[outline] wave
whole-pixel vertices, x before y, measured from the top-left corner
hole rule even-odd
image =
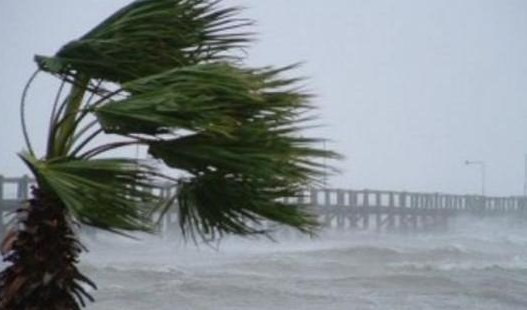
[[[499,263],[495,262],[454,262],[430,263],[406,263],[390,264],[389,269],[400,272],[405,271],[423,271],[427,272],[436,271],[447,272],[470,271],[494,271],[498,272],[509,271],[527,275],[527,261],[522,263],[506,262]]]

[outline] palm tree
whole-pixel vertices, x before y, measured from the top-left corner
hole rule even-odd
[[[84,288],[96,285],[77,270],[79,256],[84,249],[77,237],[79,224],[123,234],[136,231],[154,232],[155,224],[152,214],[163,214],[175,204],[178,208],[180,226],[185,236],[208,240],[228,234],[247,235],[268,233],[260,224],[265,220],[294,227],[302,232],[311,233],[318,226],[313,217],[299,206],[284,204],[284,198],[296,196],[303,188],[318,181],[323,172],[318,159],[337,155],[311,146],[321,140],[301,137],[299,133],[311,118],[310,96],[301,89],[298,78],[285,77],[294,66],[282,68],[249,68],[244,62],[245,49],[253,36],[245,30],[252,22],[238,17],[239,8],[225,8],[216,0],[137,0],[118,11],[80,38],[65,45],[52,57],[36,56],[37,71],[30,79],[23,93],[21,105],[23,129],[27,150],[19,155],[36,179],[31,198],[18,212],[18,222],[6,236],[2,245],[3,259],[11,264],[0,274],[0,309],[78,309],[93,298]],[[52,74],[62,81],[52,106],[46,148],[43,154],[37,154],[31,144],[24,120],[26,94],[39,71]],[[114,150],[132,146],[141,146],[165,167],[154,166],[139,159],[116,157]],[[178,190],[173,197],[162,199],[151,193],[159,180],[171,182]],[[185,171],[185,177],[174,178],[170,170]],[[112,139],[99,139],[108,134]]]

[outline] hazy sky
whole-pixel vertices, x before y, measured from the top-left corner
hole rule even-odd
[[[256,65],[284,65],[300,61],[306,62],[298,74],[309,76],[308,87],[317,94],[316,103],[320,108],[322,128],[317,130],[317,134],[334,140],[328,146],[345,155],[347,159],[337,164],[343,173],[331,179],[331,185],[341,187],[463,193],[475,193],[480,191],[480,172],[477,166],[464,166],[464,160],[484,160],[487,167],[487,193],[494,195],[513,195],[522,193],[524,176],[524,159],[527,147],[527,0],[495,0],[331,0],[325,1],[303,0],[272,0],[258,1],[228,0],[247,7],[246,15],[257,20],[258,42],[250,51],[249,62]],[[0,8],[0,94],[2,101],[0,124],[1,143],[0,174],[14,177],[26,172],[15,154],[23,148],[18,111],[20,94],[25,82],[35,68],[32,58],[34,54],[52,54],[65,43],[81,35],[116,9],[129,1],[89,0],[80,1],[62,0],[1,0]],[[41,78],[32,90],[28,112],[33,139],[40,148],[45,137],[46,124],[55,86],[51,79]]]

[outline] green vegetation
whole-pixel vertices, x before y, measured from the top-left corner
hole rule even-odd
[[[24,125],[27,151],[19,155],[32,172],[37,182],[32,197],[18,213],[19,223],[6,236],[2,247],[4,257],[11,265],[0,274],[0,309],[74,309],[78,309],[92,298],[83,287],[96,285],[79,272],[76,265],[83,248],[77,239],[78,223],[121,234],[137,231],[155,232],[154,214],[163,214],[175,204],[179,207],[181,229],[187,237],[211,239],[228,234],[248,235],[267,233],[260,225],[264,219],[294,227],[305,233],[312,233],[318,225],[313,217],[298,206],[283,204],[283,198],[297,196],[300,189],[317,183],[323,173],[319,158],[336,157],[335,153],[314,148],[321,140],[302,137],[300,133],[310,119],[309,95],[302,91],[298,79],[288,77],[294,66],[282,68],[248,68],[244,62],[245,49],[252,39],[246,29],[252,22],[238,17],[239,8],[222,8],[220,1],[196,0],[138,0],[118,11],[82,37],[65,45],[53,57],[35,56],[39,72],[46,72],[62,80],[51,113],[45,154],[35,154]],[[112,151],[133,146],[143,147],[161,164],[154,166],[134,158],[115,158]],[[175,195],[164,200],[150,193],[158,181],[171,181],[178,189]],[[24,91],[21,107],[24,120],[26,94],[35,74]],[[170,170],[185,171],[185,177],[174,179]],[[99,139],[110,134],[112,139]]]

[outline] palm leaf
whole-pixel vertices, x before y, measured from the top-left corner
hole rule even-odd
[[[232,50],[245,47],[249,40],[248,34],[238,31],[251,22],[235,17],[239,8],[219,8],[218,1],[202,0],[137,0],[114,14],[82,37],[63,46],[54,57],[37,56],[36,61],[42,70],[67,76],[72,76],[74,71],[81,72],[88,76],[114,82],[122,82],[162,72],[170,68],[184,66],[209,61],[228,59],[234,56]]]
[[[298,138],[274,133],[268,130],[255,130],[249,126],[242,126],[238,132],[232,132],[234,138],[223,136],[212,136],[197,134],[171,140],[150,142],[149,153],[155,158],[162,160],[167,166],[191,172],[192,176],[183,182],[175,198],[179,203],[180,224],[183,231],[196,231],[202,235],[212,238],[228,233],[247,234],[266,232],[260,225],[263,219],[291,226],[305,232],[310,231],[316,226],[305,210],[280,202],[289,197],[296,197],[304,188],[317,182],[324,173],[322,165],[316,162],[316,158],[338,157],[335,153],[310,147],[314,139]]]
[[[279,177],[286,178],[290,181],[307,183],[312,182],[314,178],[322,173],[316,163],[316,158],[338,157],[335,153],[310,147],[308,143],[314,141],[310,139],[298,138],[253,130],[247,126],[233,133],[234,138],[219,136],[200,134],[191,135],[176,139],[155,141],[149,143],[149,154],[155,158],[163,160],[165,164],[171,167],[185,170],[197,175],[210,171],[223,170],[253,176],[259,178],[268,178]]]
[[[316,183],[324,172],[319,158],[337,158],[336,153],[318,149],[312,145],[321,144],[321,139],[303,138],[300,134],[306,120],[305,113],[311,110],[310,95],[302,91],[296,78],[285,78],[296,65],[280,68],[248,68],[232,60],[237,48],[243,48],[249,41],[248,34],[239,31],[250,22],[236,18],[237,8],[219,8],[218,1],[200,0],[137,0],[116,13],[79,39],[67,44],[53,57],[36,57],[39,67],[77,85],[79,74],[89,80],[117,82],[120,96],[98,94],[100,99],[94,104],[79,105],[75,113],[93,112],[105,133],[122,135],[148,147],[148,152],[168,167],[189,172],[191,177],[183,181],[177,196],[172,197],[163,205],[168,208],[175,199],[179,201],[182,228],[208,235],[231,233],[245,234],[262,232],[258,225],[264,219],[291,225],[303,231],[310,231],[315,225],[304,213],[281,202],[284,198],[296,196],[300,189]],[[132,162],[114,162],[115,170],[111,170],[106,161],[84,160],[124,144],[98,145],[80,155],[84,159],[39,163],[38,175],[51,187],[80,221],[108,229],[145,229],[141,201],[154,202],[154,197],[143,197],[143,192],[132,190],[138,186],[131,179],[136,176],[140,186],[149,187],[149,168],[130,169]],[[75,198],[77,188],[84,188],[82,197],[92,196],[92,200]],[[102,167],[97,173],[93,173],[92,162]],[[90,137],[77,143],[83,147],[88,144]],[[80,91],[93,91],[89,88],[77,86]],[[73,124],[67,134],[73,134],[76,128]],[[102,212],[104,204],[112,211]],[[116,185],[124,179],[123,186]]]
[[[150,167],[133,160],[125,159],[113,159],[79,160],[71,159],[60,162],[46,162],[37,160],[27,155],[22,155],[23,159],[31,168],[37,177],[40,186],[54,193],[69,211],[72,216],[81,223],[114,232],[131,231],[150,231],[152,227],[147,216],[159,199],[151,193],[154,187],[152,175],[153,171]]]
[[[245,179],[220,171],[205,174],[188,180],[181,183],[177,196],[179,208],[179,216],[180,226],[185,235],[197,233],[207,240],[214,239],[228,233],[240,235],[260,234],[270,232],[267,228],[262,228],[263,221],[267,220],[297,228],[301,231],[311,233],[317,228],[317,223],[313,216],[307,212],[305,208],[281,202],[281,198],[297,196],[299,188],[295,188],[279,180],[253,180]]]
[[[310,108],[307,100],[310,95],[291,89],[296,80],[279,78],[277,70],[266,69],[254,70],[244,69],[224,63],[197,65],[169,70],[160,74],[124,83],[123,88],[131,94],[127,99],[110,102],[97,108],[95,112],[106,132],[124,134],[137,133],[154,135],[176,129],[185,129],[198,132],[205,131],[228,135],[239,127],[242,121],[250,119],[271,121],[275,124],[281,119],[294,117],[301,110]]]
[[[125,83],[123,87],[130,94],[128,98],[102,105],[94,110],[105,132],[127,135],[142,134],[141,142],[147,144],[149,154],[160,160],[169,167],[190,172],[192,177],[181,184],[180,191],[169,201],[178,200],[183,230],[196,231],[209,237],[226,233],[251,234],[265,231],[259,225],[264,219],[290,225],[302,230],[310,230],[315,226],[297,208],[279,203],[280,199],[296,196],[300,189],[317,181],[324,172],[317,158],[338,158],[335,153],[315,148],[312,144],[321,144],[322,140],[300,137],[302,114],[310,110],[309,96],[296,88],[297,79],[287,79],[280,77],[292,67],[280,68],[247,69],[224,63],[216,63],[183,67]],[[177,129],[191,130],[191,134],[177,135]],[[235,191],[220,198],[215,195],[229,192],[227,186]],[[253,199],[253,203],[244,201]]]

